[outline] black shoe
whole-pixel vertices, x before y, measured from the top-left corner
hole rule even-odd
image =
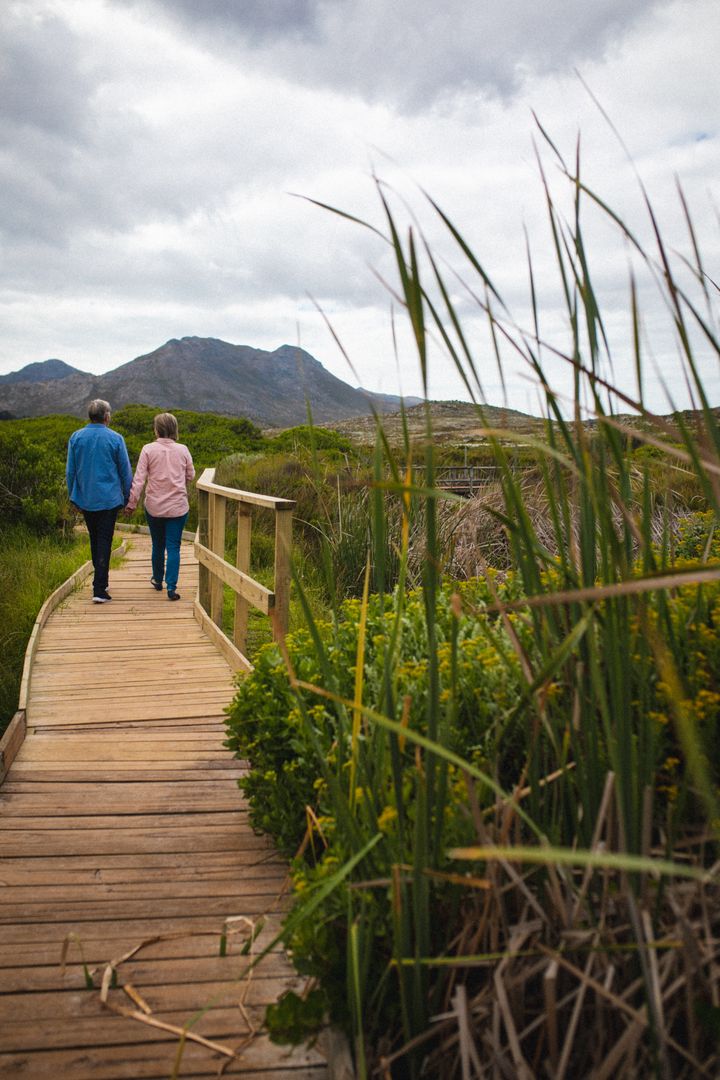
[[[151,578],[150,581],[151,584],[156,591],[162,591],[163,585],[162,587],[162,582],[158,582],[153,578]]]
[[[99,604],[108,602],[112,600],[112,598],[106,590],[103,591],[93,596],[92,601],[93,603],[97,603]]]
[[[182,599],[179,593],[175,591],[168,591],[168,599],[172,601],[176,601]]]

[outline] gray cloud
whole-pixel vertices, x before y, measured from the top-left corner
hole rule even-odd
[[[530,106],[536,109],[556,143],[572,156],[578,128],[582,128],[586,179],[636,226],[640,205],[618,147],[570,71],[578,63],[628,141],[665,222],[682,221],[663,195],[673,170],[682,176],[693,204],[716,182],[720,150],[711,84],[720,14],[717,0],[600,0],[584,7],[571,0],[549,0],[532,8],[525,0],[507,0],[502,9],[463,0],[432,6],[425,0],[308,0],[286,3],[203,0],[15,0],[1,11],[0,72],[3,76],[0,229],[4,251],[0,269],[1,367],[56,354],[88,370],[102,370],[175,336],[204,334],[271,348],[296,338],[331,367],[334,348],[305,291],[322,302],[369,387],[394,390],[394,368],[387,295],[369,267],[391,282],[396,276],[384,246],[364,231],[285,194],[298,191],[381,224],[382,214],[368,173],[372,154],[405,222],[404,198],[417,210],[434,250],[456,262],[446,237],[417,196],[415,180],[439,199],[483,260],[517,317],[528,322],[523,222],[534,239],[546,229],[543,201],[532,152]],[[595,279],[609,305],[608,320],[626,308],[626,255],[599,232],[591,236]],[[563,331],[550,248],[541,246],[534,256],[544,326]],[[704,213],[697,224],[714,275],[720,255]],[[401,340],[407,390],[418,389],[410,341]],[[456,396],[442,361],[434,374],[438,396]],[[480,321],[458,287],[471,338],[481,335]],[[684,250],[687,237],[672,232],[668,242]],[[655,334],[657,314],[649,301],[647,321]],[[335,372],[351,378],[339,360]]]
[[[420,111],[463,91],[508,96],[521,85],[525,74],[572,70],[573,65],[596,57],[641,15],[658,4],[660,0],[596,0],[591,4],[579,4],[573,0],[546,0],[541,4],[527,0],[506,0],[501,6],[477,0],[393,0],[306,0],[295,5],[291,0],[262,0],[238,4],[228,0],[209,0],[199,5],[192,0],[150,0],[160,9],[195,25],[217,48],[234,49],[238,38],[253,48],[255,63],[267,64],[309,85],[323,85],[376,102],[390,102],[406,110]]]
[[[89,77],[82,72],[80,48],[76,37],[61,19],[51,14],[34,12],[24,5],[5,5],[0,15],[0,114],[5,126],[5,139],[17,128],[36,129],[56,135],[64,134],[76,140],[88,132],[86,101],[92,85]]]
[[[239,4],[234,0],[205,0],[199,5],[196,0],[162,0],[165,6],[174,14],[195,25],[199,21],[225,30],[230,27],[237,27],[251,40],[259,41],[267,38],[292,36],[299,33],[305,35],[313,31],[317,24],[318,6],[317,0],[244,0]]]

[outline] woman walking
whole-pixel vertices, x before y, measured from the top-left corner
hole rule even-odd
[[[125,511],[130,514],[137,505],[143,488],[147,482],[145,497],[145,513],[152,539],[152,586],[158,591],[162,591],[164,580],[169,601],[180,600],[180,595],[177,591],[182,533],[189,509],[186,484],[196,475],[189,449],[178,441],[178,422],[172,413],[161,413],[154,418],[156,441],[142,447]]]

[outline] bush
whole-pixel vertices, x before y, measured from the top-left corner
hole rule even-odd
[[[302,451],[309,451],[313,449],[324,452],[334,452],[339,460],[354,460],[358,455],[358,450],[350,439],[330,429],[305,425],[301,425],[286,430],[270,439],[268,443],[268,448],[271,453],[286,452],[297,454]]]
[[[5,521],[21,523],[39,533],[60,529],[66,532],[73,520],[75,514],[70,505],[65,484],[66,442],[75,426],[70,417],[49,417],[38,423],[27,421],[5,421],[0,427],[0,513]]]
[[[265,441],[259,428],[246,418],[233,418],[211,413],[202,413],[182,409],[173,411],[178,423],[180,441],[187,445],[197,468],[215,466],[222,458],[235,453],[252,451],[261,448]],[[135,463],[143,445],[154,440],[153,420],[159,411],[155,408],[143,405],[127,405],[113,413],[112,425],[126,440],[131,461]]]

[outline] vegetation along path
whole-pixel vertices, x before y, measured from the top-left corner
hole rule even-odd
[[[315,1051],[287,1051],[270,1043],[260,1029],[266,1005],[293,983],[285,954],[275,949],[244,979],[249,957],[271,941],[278,929],[286,867],[266,841],[251,832],[236,781],[242,766],[223,747],[223,709],[233,696],[233,674],[192,617],[198,567],[187,544],[181,570],[182,601],[171,603],[150,587],[149,541],[137,537],[122,567],[111,574],[112,604],[92,605],[88,583],[55,611],[42,632],[30,686],[27,736],[0,792],[0,1076],[109,1080],[113,1078],[215,1076],[225,1060],[225,1074],[277,1080],[322,1080],[325,1063]],[[192,1036],[181,1042],[177,1032],[190,1021]],[[221,931],[228,926],[227,948],[221,947]]]

